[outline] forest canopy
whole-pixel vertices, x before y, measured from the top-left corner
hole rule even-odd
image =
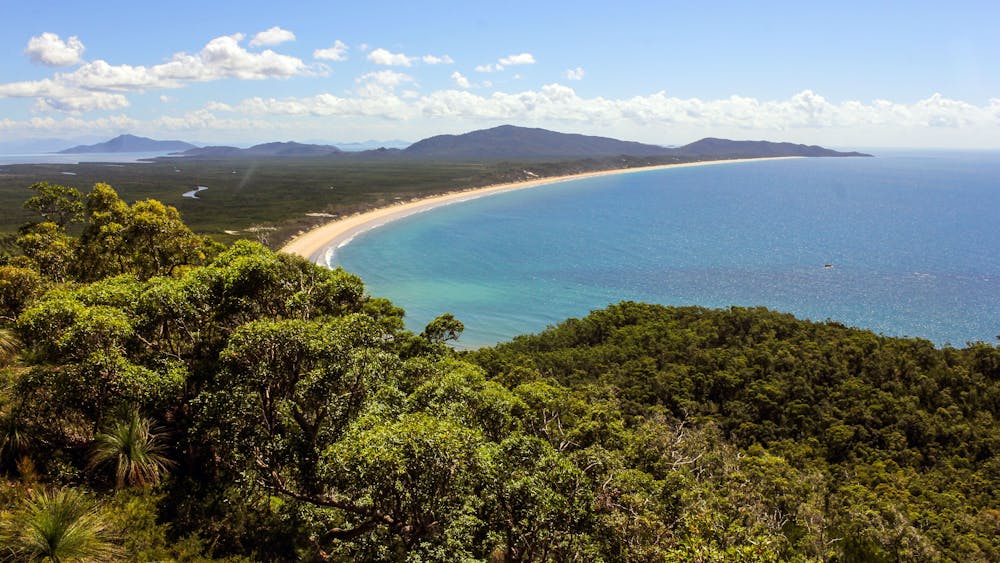
[[[1000,560],[1000,424],[1000,349],[984,343],[940,349],[921,339],[890,338],[830,322],[817,324],[760,308],[703,309],[624,302],[496,347],[458,353],[445,344],[460,337],[463,323],[445,311],[418,334],[405,329],[401,308],[366,293],[360,278],[243,240],[226,247],[190,232],[175,209],[154,200],[126,203],[105,183],[85,194],[68,187],[37,183],[25,205],[36,214],[0,262],[0,559],[50,560],[775,561]]]

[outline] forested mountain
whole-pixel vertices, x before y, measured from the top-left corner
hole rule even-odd
[[[164,141],[124,134],[105,142],[89,145],[80,145],[60,151],[61,154],[106,153],[157,152],[164,152],[183,151],[196,148],[193,144],[181,141],[171,140]]]
[[[180,156],[191,158],[249,158],[272,157],[313,157],[334,155],[342,152],[339,148],[329,145],[306,144],[294,142],[271,142],[255,145],[245,149],[227,146],[212,146],[192,148],[183,152]]]
[[[39,215],[18,233],[15,251],[0,257],[0,550],[10,560],[525,561],[993,561],[1000,559],[1000,348],[985,344],[939,349],[920,339],[889,338],[831,323],[814,323],[762,309],[675,308],[625,302],[494,348],[459,354],[445,345],[464,329],[460,320],[443,313],[418,334],[405,330],[402,309],[366,293],[359,278],[242,240],[226,248],[190,232],[175,209],[154,200],[124,202],[110,186],[97,183],[89,193],[42,183],[25,205]]]
[[[869,157],[872,155],[858,152],[840,152],[814,145],[807,145],[782,142],[778,143],[765,141],[737,141],[715,138],[706,138],[672,150],[672,154],[694,157],[729,158],[753,158],[791,156],[814,157]]]
[[[635,156],[662,156],[670,152],[663,147],[602,137],[560,133],[536,128],[528,128],[505,125],[490,129],[474,131],[460,135],[440,135],[418,141],[402,151],[404,156],[446,160],[498,160],[502,159],[523,160],[586,158],[624,155]]]
[[[519,160],[594,158],[625,155],[633,157],[681,157],[688,159],[754,158],[788,156],[828,157],[833,156],[872,156],[856,152],[844,153],[816,146],[760,141],[736,141],[724,139],[708,138],[677,148],[669,148],[602,137],[560,133],[546,130],[506,125],[490,129],[475,131],[460,135],[441,135],[418,141],[403,151],[404,156],[450,160]]]
[[[724,139],[708,138],[677,148],[671,148],[603,137],[561,133],[542,129],[505,125],[490,129],[474,131],[459,135],[440,135],[421,140],[403,149],[378,149],[348,153],[356,157],[364,157],[368,153],[386,153],[409,159],[494,161],[501,160],[541,160],[598,158],[626,155],[632,157],[677,157],[710,159],[727,158],[754,158],[780,156],[871,156],[856,152],[844,153],[816,146],[760,141],[736,141]],[[212,146],[200,147],[181,141],[161,141],[130,135],[122,135],[103,143],[76,146],[59,152],[63,153],[128,152],[179,152],[183,157],[204,159],[227,158],[298,157],[330,156],[344,152],[334,145],[308,144],[293,142],[269,142],[243,149],[230,146]]]

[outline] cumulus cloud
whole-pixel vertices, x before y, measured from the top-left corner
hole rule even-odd
[[[86,132],[90,133],[103,131],[116,132],[124,130],[135,130],[139,122],[131,117],[124,115],[116,115],[92,120],[86,120],[75,117],[70,117],[62,119],[55,119],[51,117],[37,117],[22,121],[11,120],[7,119],[0,121],[0,130],[7,130],[23,132],[53,134]]]
[[[534,64],[536,61],[532,54],[525,52],[526,53],[515,54],[501,58],[495,63],[477,65],[474,70],[478,72],[488,73],[504,71],[506,67],[519,65]]]
[[[530,64],[534,64],[536,61],[532,54],[525,52],[526,53],[515,54],[499,59],[499,64],[505,66],[523,65]]]
[[[285,78],[304,73],[308,69],[302,60],[291,56],[279,54],[269,49],[258,53],[251,53],[238,44],[244,38],[241,33],[212,39],[195,57],[184,54],[175,55],[174,60],[164,65],[159,65],[155,68],[168,75],[173,71],[178,76],[201,75],[196,79],[207,80],[220,78],[258,79],[273,78]],[[177,67],[187,63],[194,63],[194,68],[186,71]]]
[[[74,65],[80,62],[85,48],[83,44],[75,35],[64,41],[55,33],[46,32],[39,36],[31,37],[24,52],[34,63],[57,67]]]
[[[35,110],[40,111],[60,111],[74,113],[97,110],[114,110],[130,106],[124,95],[92,90],[82,89],[57,80],[43,79],[45,80],[10,83],[0,85],[0,98],[35,98]]]
[[[264,31],[255,34],[248,45],[252,48],[264,46],[274,46],[297,39],[293,32],[283,29],[278,26],[274,26]]]
[[[376,64],[390,66],[402,66],[407,67],[411,66],[413,58],[401,53],[393,53],[385,49],[379,48],[369,52],[367,59]]]
[[[450,56],[446,55],[440,57],[432,55],[424,55],[421,60],[426,64],[453,64],[454,60]]]
[[[555,83],[516,91],[469,91],[474,84],[458,71],[451,73],[452,88],[426,93],[418,92],[414,76],[387,69],[358,76],[352,90],[338,94],[326,93],[305,97],[269,98],[251,97],[235,103],[211,102],[200,111],[161,117],[141,125],[147,128],[238,132],[246,129],[300,131],[327,125],[331,122],[315,118],[337,118],[339,123],[365,124],[395,122],[392,127],[416,127],[416,123],[440,122],[455,127],[505,123],[531,124],[557,129],[650,139],[650,135],[667,135],[696,138],[705,135],[828,143],[831,139],[848,144],[876,140],[886,144],[920,138],[925,145],[945,138],[957,145],[970,146],[978,140],[996,139],[1000,126],[1000,98],[980,106],[934,94],[913,104],[887,100],[861,101],[832,101],[811,90],[803,90],[785,98],[768,100],[736,95],[718,99],[680,98],[662,91],[640,96],[613,98],[583,96],[568,85]],[[109,89],[111,85],[140,84],[147,79],[133,67],[129,81],[119,76],[121,69],[101,72],[100,64],[88,69],[88,81],[104,84],[105,91],[86,90],[59,79],[0,85],[0,97],[34,97],[38,108],[77,113],[91,109],[115,110],[129,104],[120,92]],[[86,122],[74,120],[4,121],[0,128],[9,131],[37,131],[48,128],[57,133]]]
[[[337,61],[343,61],[347,60],[346,53],[349,48],[345,43],[337,39],[331,47],[324,49],[318,49],[313,52],[313,57],[317,59]]]
[[[39,80],[0,84],[0,98],[22,97],[36,99],[36,110],[74,112],[116,109],[128,106],[128,102],[121,92],[182,87],[186,82],[209,81],[230,78],[245,80],[259,80],[307,74],[315,71],[300,59],[277,53],[269,49],[256,53],[249,52],[239,44],[244,38],[242,33],[214,38],[195,54],[177,53],[168,62],[152,66],[113,65],[103,60],[96,60],[82,65],[71,72],[57,73],[51,78]],[[70,55],[53,46],[65,45],[70,51],[82,52],[83,47],[75,37],[64,43],[55,34],[43,34],[36,43],[32,56],[47,64],[64,63],[73,59]]]
[[[710,131],[744,131],[759,134],[773,133],[780,137],[794,130],[845,130],[851,128],[929,129],[947,127],[960,132],[962,127],[1000,127],[1000,100],[993,100],[988,107],[980,107],[937,95],[909,105],[879,100],[869,103],[854,101],[833,103],[811,90],[805,90],[783,100],[761,100],[736,95],[716,100],[671,97],[664,92],[626,98],[582,97],[571,88],[560,84],[547,84],[538,89],[480,95],[465,90],[467,79],[458,72],[451,74],[452,79],[461,90],[442,90],[412,98],[396,95],[396,87],[414,80],[409,75],[388,71],[365,74],[357,80],[356,97],[339,97],[327,94],[312,97],[245,101],[230,109],[258,114],[301,115],[351,117],[374,116],[399,120],[422,118],[467,120],[482,122],[563,123],[587,128],[631,125],[635,127],[663,126]]]
[[[569,80],[579,81],[583,79],[585,72],[582,67],[577,67],[574,69],[569,69],[565,71],[564,76]]]
[[[393,95],[396,88],[402,84],[414,82],[414,78],[406,74],[390,70],[382,70],[384,71],[371,72],[367,73],[356,79],[357,86],[356,93],[361,96],[370,98],[388,95]]]
[[[42,111],[57,111],[69,113],[78,113],[90,111],[102,111],[123,109],[130,105],[125,95],[100,92],[88,92],[84,91],[58,96],[52,96],[40,98],[36,101],[36,109]]]
[[[451,77],[455,84],[459,87],[467,89],[471,87],[471,84],[469,80],[459,72],[456,71],[452,73]]]

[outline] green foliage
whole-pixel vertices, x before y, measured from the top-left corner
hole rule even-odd
[[[570,403],[553,397],[552,380],[575,390],[605,387],[626,415],[626,436],[642,435],[629,466],[673,482],[687,474],[687,462],[699,469],[700,481],[682,479],[684,494],[670,502],[685,509],[674,517],[695,524],[693,537],[678,536],[671,553],[685,560],[700,557],[731,559],[814,557],[819,559],[880,560],[887,558],[989,560],[998,556],[1000,544],[981,535],[997,504],[997,456],[1000,432],[995,422],[1000,396],[999,349],[979,343],[962,350],[937,350],[925,341],[887,338],[833,324],[808,323],[762,309],[709,310],[622,303],[542,333],[470,355],[496,378],[520,382],[531,411],[543,415],[528,424],[560,448],[582,442],[546,419],[565,422],[567,416],[553,406]],[[676,439],[657,439],[658,429],[669,428],[680,419],[704,437],[705,428],[716,427],[721,432],[709,450],[666,463],[682,449]],[[707,467],[703,464],[727,451],[741,463]],[[751,470],[755,476],[749,481],[740,476]]]
[[[77,240],[67,234],[61,226],[52,222],[44,222],[24,226],[15,241],[30,264],[42,275],[54,281],[61,282],[69,279],[74,262],[73,258],[78,248]]]
[[[152,420],[140,416],[138,410],[132,410],[121,420],[115,420],[106,429],[95,436],[89,467],[93,469],[109,464],[114,466],[116,488],[124,488],[126,484],[131,486],[146,487],[158,484],[166,471],[174,464],[166,455],[166,447],[163,440],[162,429],[158,428]]]
[[[109,561],[121,557],[123,552],[99,507],[80,493],[71,489],[53,491],[45,490],[34,492],[16,509],[4,519],[0,528],[0,538],[9,555],[17,560],[30,561]]]
[[[42,276],[35,269],[7,265],[0,267],[0,323],[5,324],[13,322],[28,304],[42,293],[43,289]]]
[[[13,361],[21,347],[21,343],[10,329],[0,328],[0,368],[5,367]]]
[[[32,185],[28,188],[38,193],[24,202],[24,207],[40,214],[44,221],[51,222],[62,228],[71,223],[81,221],[84,209],[83,196],[80,191],[74,188],[51,184],[47,182],[41,182]]]
[[[458,340],[464,329],[463,323],[455,318],[451,313],[446,313],[435,318],[429,323],[421,334],[421,336],[432,342],[442,343],[451,340]]]
[[[242,560],[769,561],[996,560],[1000,555],[1000,428],[1000,349],[983,344],[938,350],[925,341],[887,338],[833,324],[808,323],[762,309],[705,310],[624,303],[491,349],[459,354],[444,345],[464,328],[451,314],[440,315],[419,336],[404,330],[403,311],[386,300],[367,297],[360,279],[243,241],[220,251],[189,233],[174,209],[151,200],[128,205],[109,186],[98,184],[86,198],[79,240],[53,220],[24,228],[19,239],[24,254],[0,265],[0,336],[12,345],[0,374],[0,471],[15,484],[0,486],[4,545],[43,545],[23,534],[31,520],[46,520],[47,538],[76,537],[66,530],[90,528],[107,555],[140,560]],[[84,508],[56,514],[54,496],[22,500],[26,486],[59,485]],[[53,202],[37,202],[38,211],[72,220],[74,195],[49,187]],[[30,560],[61,540],[17,554]],[[94,508],[108,502],[115,514]],[[83,491],[96,490],[96,505]]]

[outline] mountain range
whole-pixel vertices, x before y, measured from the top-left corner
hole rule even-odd
[[[89,145],[79,145],[60,151],[60,154],[109,153],[163,152],[172,152],[189,150],[197,146],[190,143],[174,140],[157,140],[128,134],[124,134],[105,142]]]
[[[176,151],[178,156],[201,159],[287,157],[397,158],[446,161],[488,161],[517,160],[522,161],[563,160],[625,156],[639,158],[680,158],[687,159],[752,158],[783,156],[829,157],[834,156],[871,156],[856,152],[840,152],[818,146],[764,141],[737,141],[714,138],[707,138],[679,147],[666,147],[597,136],[561,133],[542,129],[505,125],[458,135],[440,135],[421,140],[405,148],[381,148],[348,153],[333,145],[308,144],[292,142],[271,142],[244,148],[225,146],[198,147],[179,141],[157,141],[125,134],[105,143],[75,147],[62,153]]]

